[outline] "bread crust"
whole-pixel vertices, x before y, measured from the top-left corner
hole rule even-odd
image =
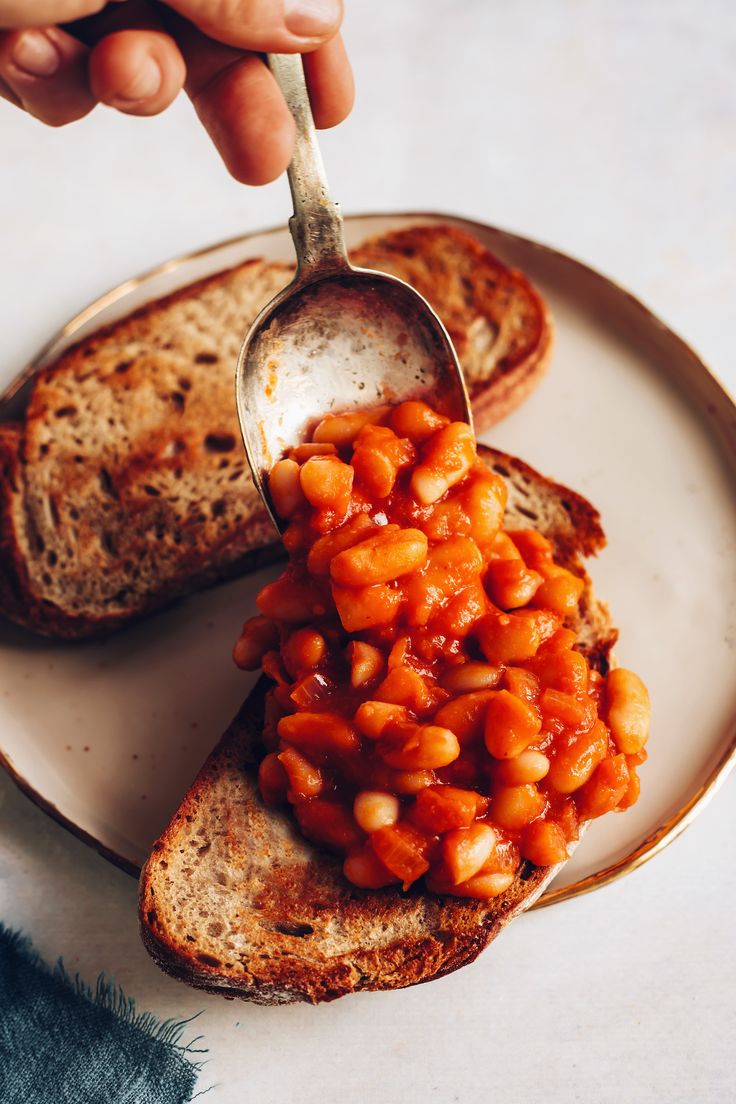
[[[364,892],[346,882],[339,861],[303,840],[292,816],[263,808],[256,781],[266,684],[261,678],[202,769],[144,867],[140,879],[140,925],[143,942],[161,969],[198,988],[263,1004],[328,1001],[357,991],[400,988],[436,979],[474,960],[508,922],[534,902],[559,869],[523,865],[509,891],[489,902],[435,896],[414,886],[407,894],[394,887]],[[528,528],[534,511],[536,527],[553,541],[557,559],[578,574],[585,574],[581,557],[595,553],[605,542],[598,513],[583,497],[543,477],[527,465],[501,452],[481,447],[480,456],[506,479],[509,492],[506,526]],[[608,669],[610,649],[616,637],[606,607],[594,597],[588,578],[577,625],[583,652],[602,674]]]

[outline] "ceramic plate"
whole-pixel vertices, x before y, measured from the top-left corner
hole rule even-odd
[[[641,771],[642,795],[634,810],[596,822],[545,899],[547,903],[601,885],[649,858],[686,826],[725,777],[736,756],[736,408],[694,352],[632,296],[586,266],[548,248],[494,228],[444,216],[378,215],[346,219],[349,245],[373,234],[420,223],[453,222],[471,231],[501,259],[524,270],[545,296],[556,320],[557,340],[551,368],[542,385],[520,410],[484,438],[588,496],[601,512],[610,545],[590,567],[598,592],[608,600],[621,633],[618,661],[639,671],[650,687],[654,714],[649,761]],[[274,572],[264,571],[203,593],[104,642],[69,645],[37,639],[7,623],[0,624],[0,753],[9,772],[39,805],[113,861],[134,874],[253,681],[233,667],[229,654],[242,622],[254,610],[254,594]],[[72,342],[154,298],[252,256],[291,261],[292,246],[285,229],[245,237],[168,264],[109,293],[72,321],[31,367],[47,362]],[[9,388],[0,416],[9,418],[21,409],[26,389],[22,379]]]

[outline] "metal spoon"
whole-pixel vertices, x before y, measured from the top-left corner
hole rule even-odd
[[[340,209],[330,197],[314,127],[300,55],[268,55],[268,62],[296,122],[296,145],[288,173],[294,209],[289,224],[297,255],[297,269],[293,281],[261,311],[246,336],[239,355],[236,380],[237,407],[244,443],[254,481],[275,524],[281,528],[268,494],[267,473],[287,448],[303,441],[309,429],[327,413],[422,397],[451,418],[472,424],[469,400],[457,357],[444,325],[423,297],[399,278],[351,266],[347,258]]]

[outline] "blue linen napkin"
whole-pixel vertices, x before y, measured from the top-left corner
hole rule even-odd
[[[134,1002],[101,974],[93,990],[77,977],[71,979],[60,960],[52,970],[42,961],[27,938],[0,925],[0,1103],[5,1104],[184,1104],[192,1099],[200,1064],[189,1056],[205,1052],[179,1042],[187,1022],[159,1021],[149,1013],[137,1013]]]

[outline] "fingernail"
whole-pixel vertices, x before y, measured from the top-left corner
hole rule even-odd
[[[340,7],[339,0],[284,0],[284,18],[287,29],[293,34],[302,37],[318,37],[334,28],[340,18]]]
[[[58,69],[61,61],[60,54],[47,36],[40,31],[29,30],[19,36],[12,49],[12,61],[15,67],[28,75],[36,77],[45,77],[52,76]]]
[[[161,88],[162,78],[162,72],[156,60],[148,56],[136,73],[135,77],[120,95],[119,100],[132,103],[149,99],[156,95]]]

